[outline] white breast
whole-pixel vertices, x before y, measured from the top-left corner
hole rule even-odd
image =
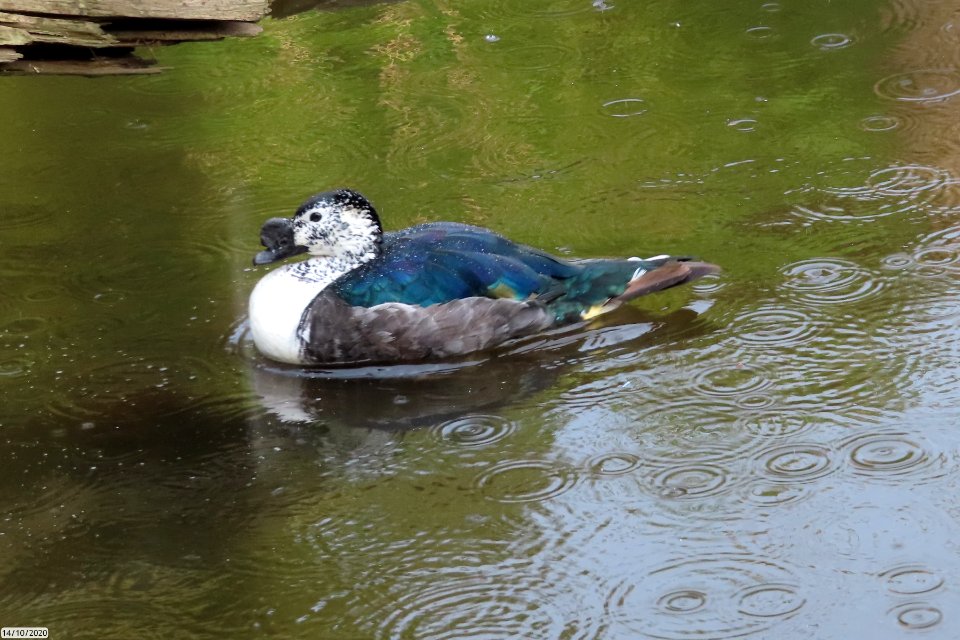
[[[249,305],[250,327],[254,341],[259,351],[271,359],[292,364],[303,364],[300,355],[301,347],[298,332],[299,323],[304,311],[311,301],[324,289],[328,282],[303,280],[291,270],[297,265],[287,265],[268,274],[258,282],[250,296]]]

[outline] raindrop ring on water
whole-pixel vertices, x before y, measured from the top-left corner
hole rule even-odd
[[[905,433],[891,432],[881,432],[857,436],[847,441],[846,445],[849,449],[849,461],[855,474],[880,480],[895,481],[905,475],[918,476],[922,479],[933,479],[942,475],[945,471],[939,463],[943,461],[941,456],[933,456],[920,444],[910,439]]]
[[[655,484],[660,488],[662,497],[693,499],[715,494],[720,492],[727,483],[728,475],[724,468],[716,466],[697,463],[668,469],[658,474],[654,479]]]
[[[509,460],[492,466],[477,477],[476,485],[485,497],[497,502],[508,503],[537,502],[554,498],[572,489],[577,483],[579,478],[575,470],[562,463],[544,460]]]
[[[605,114],[613,117],[622,118],[637,116],[645,114],[647,110],[645,101],[640,98],[625,98],[608,101],[604,103],[602,107]]]
[[[695,611],[702,608],[707,603],[707,595],[701,592],[693,589],[685,589],[675,592],[666,594],[657,600],[657,606],[667,613],[687,613]]]
[[[849,184],[846,179],[839,176],[830,181],[835,184],[816,188],[823,196],[813,203],[794,205],[793,212],[807,219],[849,222],[864,222],[896,214],[903,214],[931,206],[932,202],[941,195],[951,180],[949,172],[939,167],[915,164],[895,165],[871,169],[861,183]]]
[[[905,440],[898,440],[891,438],[873,438],[859,444],[851,451],[851,459],[853,464],[857,469],[869,472],[892,472],[905,470],[922,463],[927,457],[924,451],[915,444]]]
[[[818,35],[811,40],[812,45],[822,50],[834,50],[846,47],[853,43],[852,38],[840,33],[830,33]]]
[[[861,120],[860,125],[863,130],[873,132],[883,132],[892,130],[898,128],[901,124],[900,119],[894,116],[878,115],[872,115]]]
[[[941,267],[956,264],[960,258],[960,248],[948,247],[930,247],[921,249],[914,253],[913,258],[916,263],[923,266],[930,266]]]
[[[460,418],[437,425],[433,430],[442,440],[466,447],[482,447],[496,443],[510,436],[515,431],[516,427],[514,423],[495,416],[481,415],[473,415]]]
[[[960,93],[960,75],[953,69],[925,69],[895,74],[882,79],[875,84],[875,92],[882,97],[899,101],[916,102],[931,102],[945,100]]]
[[[501,575],[493,577],[487,574],[478,576],[453,575],[425,584],[415,579],[408,581],[399,597],[387,600],[386,608],[379,610],[370,621],[376,624],[373,637],[378,639],[415,638],[429,638],[433,640],[453,640],[480,635],[487,637],[508,638],[529,637],[535,628],[548,637],[594,637],[590,629],[581,627],[581,621],[571,622],[565,609],[544,603],[553,601],[552,594],[539,591],[544,585],[534,585],[521,577]]]
[[[823,477],[833,471],[829,450],[819,445],[810,443],[800,443],[796,444],[783,445],[765,450],[758,454],[757,459],[762,462],[764,470],[769,479],[776,481],[799,482],[808,482]]]
[[[590,473],[601,476],[613,476],[622,475],[638,469],[641,465],[641,461],[639,457],[631,453],[625,452],[612,452],[600,454],[594,457],[589,460],[586,465]]]
[[[913,602],[900,605],[890,610],[895,617],[898,623],[903,627],[913,630],[919,630],[932,628],[942,621],[943,615],[939,609],[927,603],[921,602]]]
[[[802,484],[791,484],[762,480],[747,486],[746,497],[751,503],[761,507],[774,507],[799,501],[810,495],[810,491]]]
[[[862,300],[871,296],[881,290],[882,284],[871,272],[850,261],[837,259],[822,258],[796,262],[782,268],[781,272],[787,279],[784,286],[798,293],[801,299],[814,305],[829,304],[843,304]]]
[[[698,293],[707,294],[715,292],[723,288],[725,285],[719,276],[714,274],[709,274],[699,279],[692,285],[692,289]]]
[[[877,170],[871,173],[867,179],[866,184],[871,196],[908,196],[943,187],[948,182],[948,175],[946,171],[940,168],[923,165],[896,165]]]
[[[776,31],[772,27],[766,26],[756,26],[747,29],[745,33],[749,37],[753,39],[769,39],[776,35]]]
[[[803,415],[793,415],[785,413],[769,411],[738,420],[739,425],[745,430],[765,438],[784,437],[791,437],[808,430],[813,426],[813,422],[808,419]]]
[[[756,393],[770,386],[771,382],[762,368],[752,365],[740,363],[722,365],[713,365],[702,371],[694,378],[694,388],[705,395],[724,397],[738,396]]]
[[[746,615],[759,618],[784,618],[798,611],[805,603],[805,599],[798,594],[796,587],[788,584],[774,584],[768,583],[747,588],[740,593],[738,599],[738,611]]]
[[[896,253],[884,257],[881,260],[882,266],[888,269],[898,270],[907,268],[915,265],[916,264],[912,256],[904,253]]]
[[[920,565],[902,565],[881,573],[880,577],[886,578],[887,589],[892,593],[898,595],[918,595],[932,592],[938,590],[945,582],[943,578],[930,570]]]
[[[806,600],[793,585],[793,575],[789,570],[765,559],[747,555],[720,553],[680,559],[650,571],[647,575],[628,576],[616,583],[606,598],[605,611],[617,629],[612,635],[619,637],[653,637],[669,640],[738,638],[764,631],[773,624],[794,615],[804,607]],[[653,599],[650,594],[661,594]]]
[[[751,132],[755,131],[758,123],[757,120],[749,118],[742,118],[740,119],[731,119],[726,122],[727,126],[738,131],[745,132]]]
[[[774,305],[767,305],[740,315],[737,319],[735,339],[745,345],[766,347],[795,345],[806,341],[814,337],[816,330],[814,323],[805,312]]]

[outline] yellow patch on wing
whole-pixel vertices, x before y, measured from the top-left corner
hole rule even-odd
[[[609,301],[601,305],[595,305],[588,308],[581,312],[581,318],[584,320],[590,320],[596,317],[609,312],[615,309],[620,305],[616,302],[609,302]]]
[[[518,299],[517,292],[509,286],[501,282],[497,282],[492,286],[488,288],[488,291],[491,296],[495,298],[503,298]]]

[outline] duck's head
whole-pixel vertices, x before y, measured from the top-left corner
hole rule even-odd
[[[261,229],[261,243],[266,248],[254,257],[254,265],[266,264],[307,252],[313,256],[340,257],[359,260],[376,255],[382,238],[382,226],[374,207],[360,194],[349,189],[339,189],[315,195],[301,205],[292,218],[272,218],[266,221]]]

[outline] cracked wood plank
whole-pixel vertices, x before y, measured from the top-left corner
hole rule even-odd
[[[94,60],[27,60],[23,59],[4,63],[0,68],[0,72],[8,74],[27,75],[51,74],[60,75],[74,75],[91,77],[125,75],[133,75],[156,74],[163,72],[168,67],[149,66],[153,61],[146,61],[132,56],[123,58],[109,58]]]
[[[13,49],[8,47],[0,46],[0,63],[6,63],[15,61],[21,58],[22,54]]]
[[[230,21],[232,22],[204,22],[195,26],[188,23],[179,22],[168,28],[128,28],[110,29],[109,34],[122,44],[143,45],[192,41],[207,41],[218,40],[228,37],[252,37],[262,32],[262,27],[251,23]]]
[[[74,45],[88,47],[108,47],[117,45],[116,39],[104,32],[99,24],[88,21],[23,15],[4,12],[0,12],[0,44],[28,44],[32,42],[39,42]],[[5,37],[16,38],[27,38],[26,42],[8,42]],[[20,32],[18,37],[13,32]]]
[[[106,18],[117,17],[201,20],[229,20],[255,22],[264,17],[268,10],[268,0],[153,0],[146,2],[139,0],[0,0],[0,10],[36,14]]]

